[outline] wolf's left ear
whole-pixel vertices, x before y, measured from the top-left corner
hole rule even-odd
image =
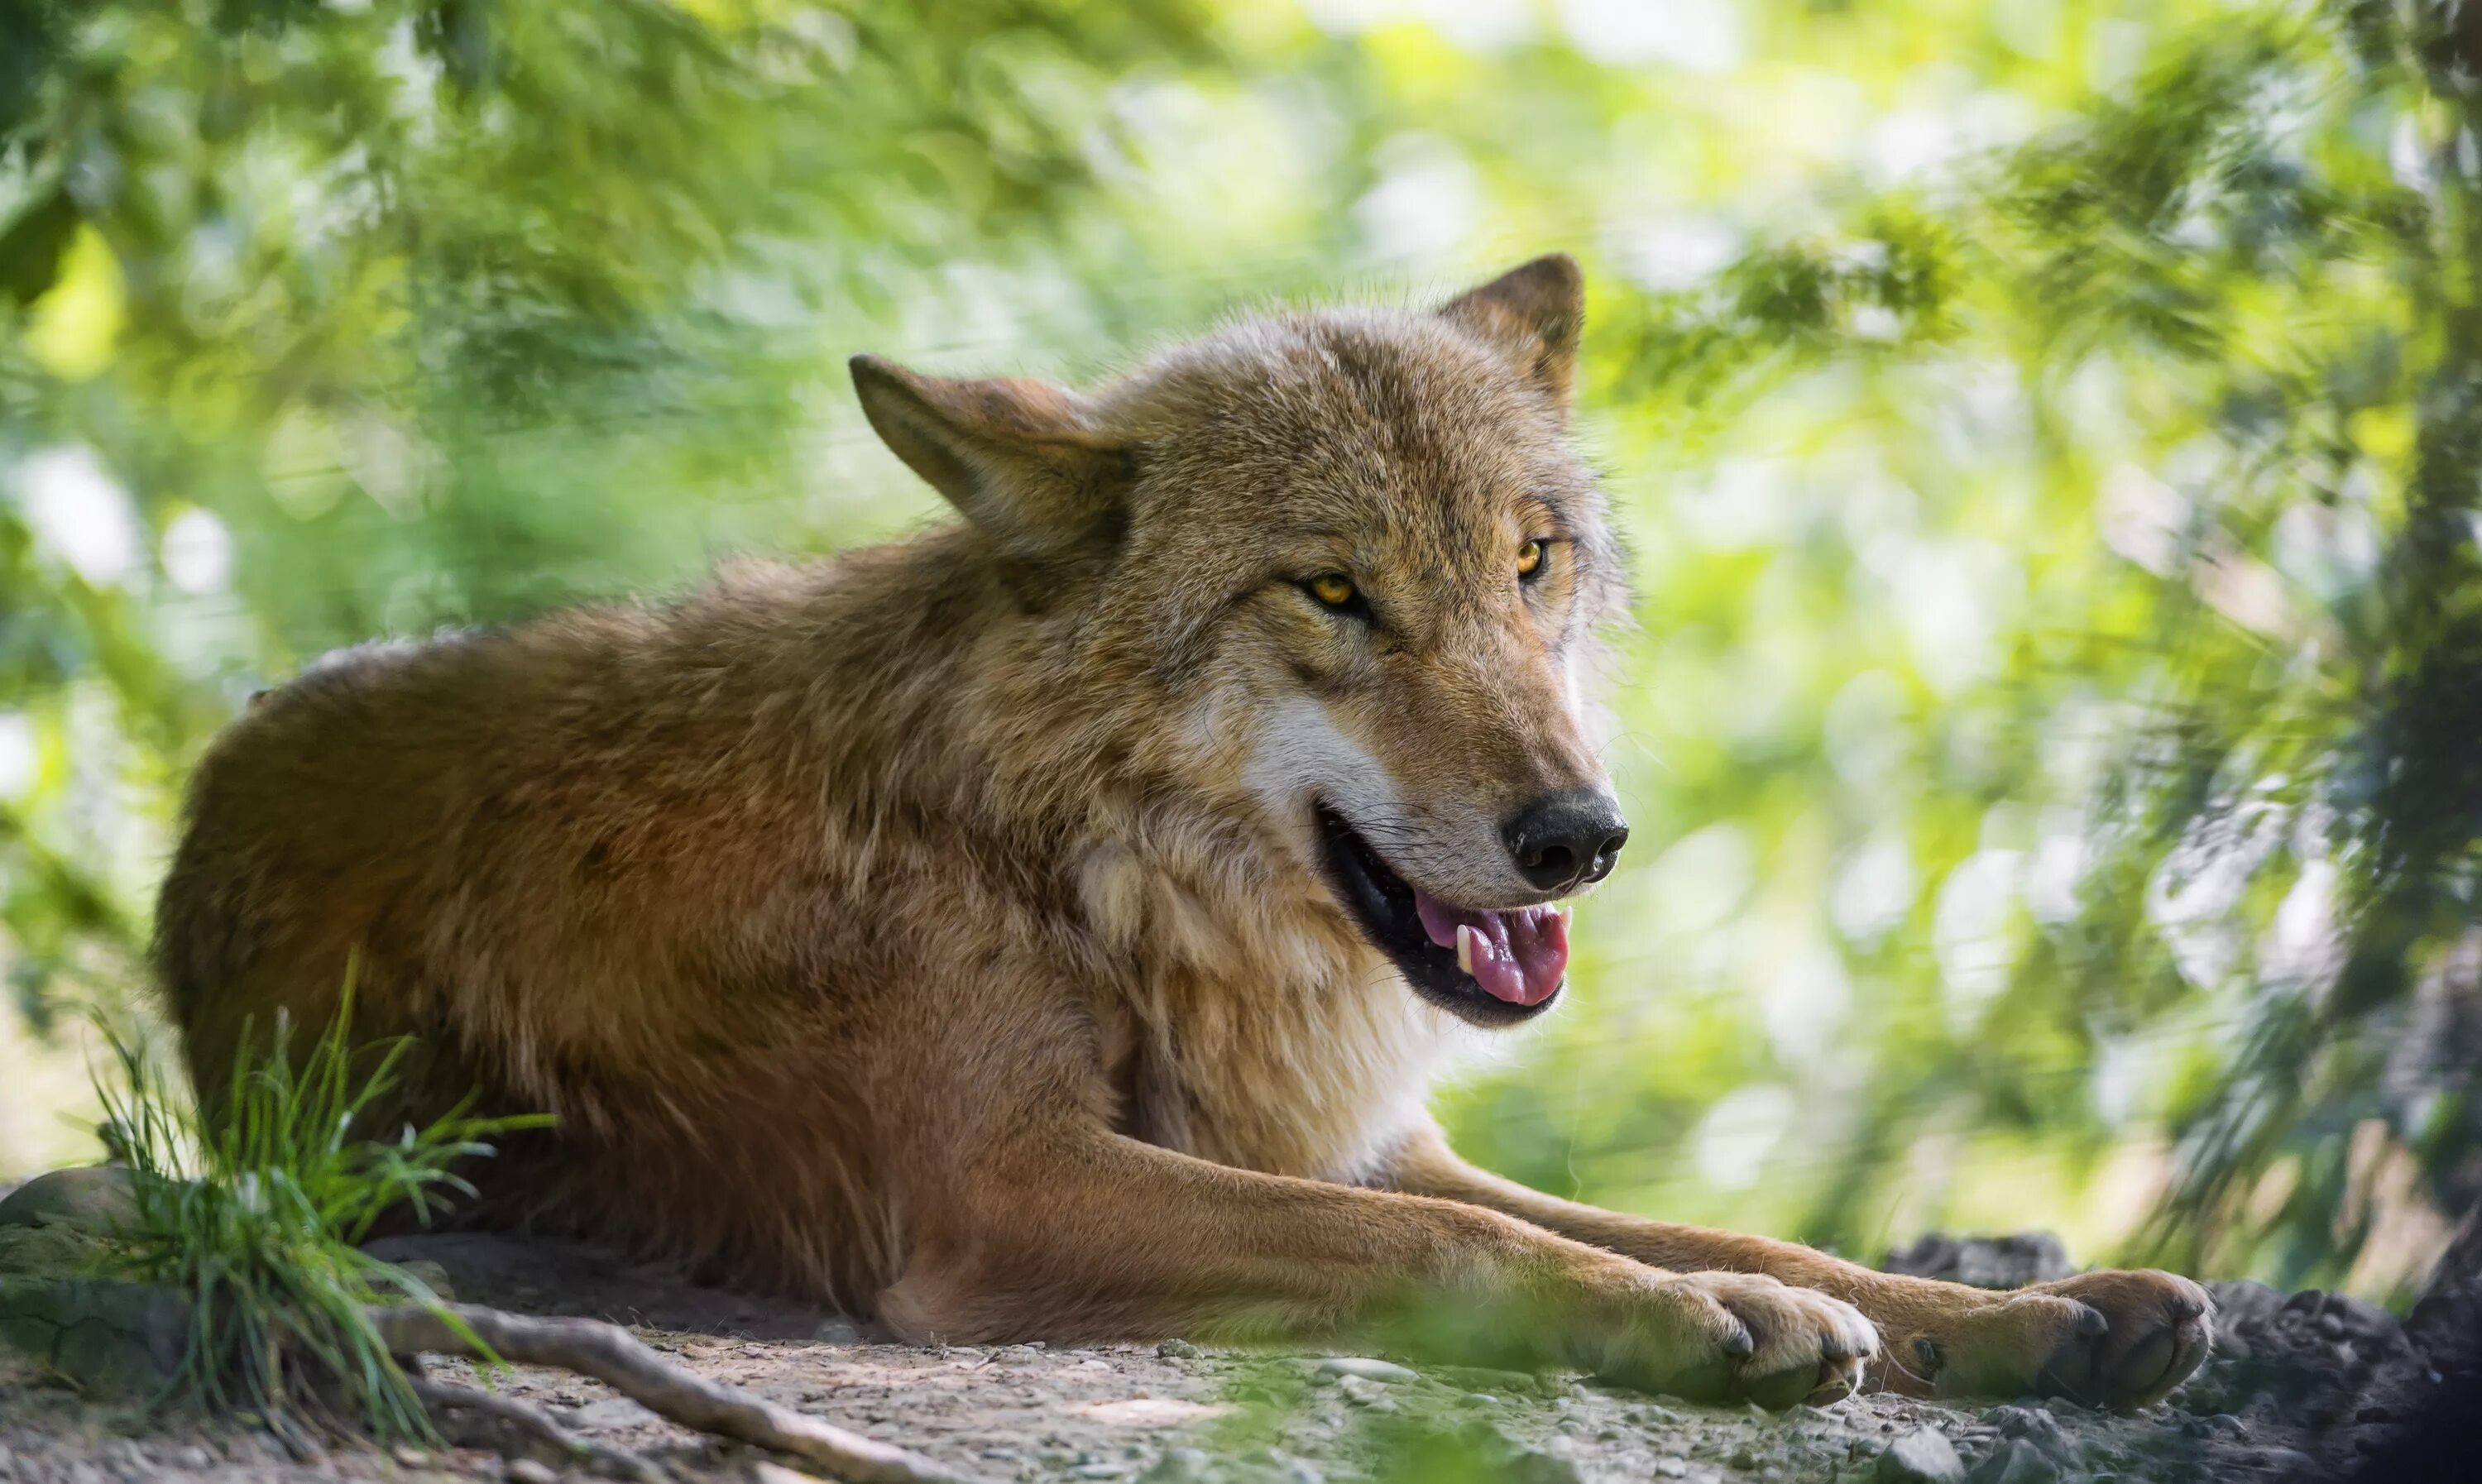
[[[1563,252],[1537,258],[1454,299],[1441,307],[1439,314],[1485,339],[1505,348],[1529,381],[1545,391],[1564,413],[1568,406],[1582,325],[1584,289],[1581,270],[1573,258]]]
[[[862,409],[883,442],[989,537],[1006,559],[1038,567],[1107,555],[1117,541],[1130,462],[1126,452],[1096,430],[1090,403],[1065,388],[1029,379],[948,379],[920,376],[874,356],[854,356],[849,364]]]

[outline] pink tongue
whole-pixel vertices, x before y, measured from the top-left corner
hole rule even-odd
[[[1457,947],[1460,926],[1470,931],[1469,973],[1485,991],[1497,998],[1522,1006],[1536,1005],[1550,997],[1562,985],[1569,955],[1566,915],[1547,905],[1503,912],[1478,912],[1447,907],[1417,888],[1414,895],[1417,914],[1432,942],[1452,950]]]

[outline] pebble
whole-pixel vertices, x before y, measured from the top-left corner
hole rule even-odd
[[[2041,1447],[2022,1438],[2011,1438],[2005,1440],[1967,1476],[1967,1484],[2049,1484],[2058,1477],[2059,1469]]]
[[[205,1447],[196,1444],[189,1444],[177,1448],[172,1455],[172,1461],[176,1468],[195,1472],[204,1471],[214,1466],[214,1457]]]
[[[2272,1476],[2290,1478],[2310,1478],[2317,1463],[2306,1453],[2288,1447],[2266,1447],[2256,1450],[2250,1457],[2251,1464],[2259,1471]]]
[[[1981,1424],[1994,1429],[2004,1438],[2025,1440],[2054,1460],[2066,1461],[2073,1450],[2055,1417],[2042,1408],[2014,1405],[2001,1405],[1991,1409],[1979,1418]]]
[[[1575,1464],[1566,1458],[1540,1451],[1524,1451],[1512,1458],[1499,1477],[1511,1484],[1581,1484],[1581,1475]]]
[[[1316,1367],[1320,1373],[1393,1385],[1408,1384],[1418,1380],[1418,1373],[1408,1367],[1382,1360],[1358,1357],[1333,1357],[1321,1361]]]
[[[1435,1365],[1425,1371],[1429,1376],[1445,1384],[1469,1392],[1488,1393],[1495,1398],[1500,1396],[1540,1394],[1542,1387],[1537,1377],[1529,1373],[1483,1367],[1448,1365]]]
[[[1946,1436],[1928,1427],[1918,1427],[1897,1436],[1878,1457],[1873,1476],[1883,1484],[1950,1484],[1965,1477],[1965,1465]]]
[[[1198,1484],[1207,1478],[1209,1470],[1207,1455],[1201,1450],[1192,1447],[1175,1447],[1167,1450],[1159,1461],[1143,1477],[1146,1484]]]
[[[1174,1360],[1195,1360],[1202,1358],[1203,1352],[1192,1342],[1177,1338],[1163,1340],[1156,1348],[1158,1358]],[[1177,1452],[1187,1452],[1196,1450],[1174,1450]]]
[[[394,1446],[391,1451],[396,1464],[408,1469],[418,1469],[424,1467],[429,1461],[426,1451],[409,1444],[401,1444]]]
[[[646,1425],[658,1420],[655,1414],[633,1399],[622,1397],[607,1397],[579,1406],[567,1419],[572,1426],[594,1430],[624,1428]],[[800,1399],[808,1402],[823,1400],[824,1392],[803,1392]]]
[[[530,1458],[520,1458],[508,1462],[504,1476],[513,1484],[558,1484],[559,1475],[553,1469],[538,1460]]]

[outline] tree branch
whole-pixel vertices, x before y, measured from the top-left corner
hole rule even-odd
[[[671,1475],[660,1466],[637,1452],[580,1435],[565,1427],[541,1409],[516,1398],[480,1389],[422,1378],[410,1379],[415,1395],[434,1413],[460,1409],[504,1419],[531,1436],[543,1440],[572,1458],[597,1461],[643,1484],[673,1484]]]
[[[448,1306],[445,1313],[409,1304],[367,1311],[375,1330],[392,1351],[402,1354],[423,1352],[555,1366],[596,1379],[667,1418],[696,1430],[793,1455],[857,1484],[971,1484],[967,1477],[925,1456],[861,1436],[679,1368],[617,1326],[579,1318],[537,1319],[475,1306]]]

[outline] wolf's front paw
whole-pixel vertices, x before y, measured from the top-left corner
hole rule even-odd
[[[2205,1288],[2190,1280],[2158,1270],[2093,1272],[1994,1298],[1991,1304],[1956,1316],[1943,1333],[1897,1340],[1889,1360],[1910,1369],[1935,1395],[2057,1395],[2090,1406],[2134,1409],[2158,1401],[2182,1383],[2204,1360],[2211,1341],[2212,1304]]]
[[[1754,1402],[1773,1411],[1809,1399],[1831,1400],[1853,1391],[1878,1341],[1875,1328],[1853,1306],[1816,1290],[1790,1286],[1771,1277],[1723,1272],[1653,1277],[1621,1345],[1597,1368],[1612,1380],[1693,1401],[1715,1403]]]

